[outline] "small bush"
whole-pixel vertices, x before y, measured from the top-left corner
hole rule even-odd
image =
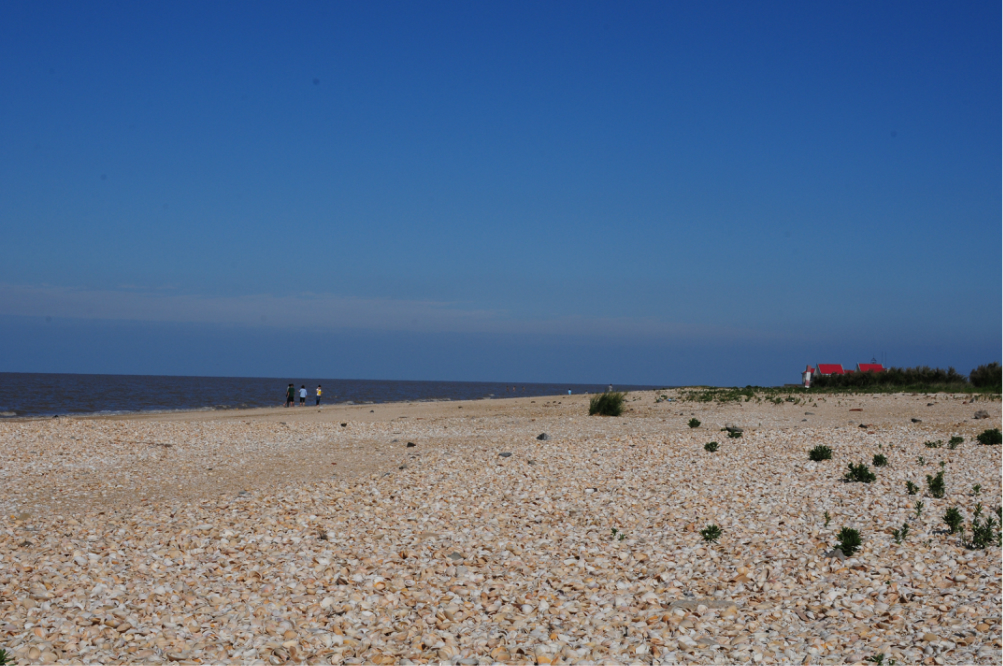
[[[909,527],[907,523],[903,523],[902,527],[899,529],[893,530],[893,538],[897,544],[901,544],[906,537],[909,531]]]
[[[978,435],[977,440],[981,445],[1000,445],[1003,441],[1003,434],[999,428],[985,430],[985,431]]]
[[[977,484],[973,485],[972,490],[973,496],[978,497],[981,491],[981,484]]]
[[[0,666],[12,666],[16,663],[14,657],[5,650],[0,648]]]
[[[843,480],[846,482],[856,482],[871,483],[876,479],[876,475],[872,473],[866,465],[862,463],[855,465],[851,463],[848,465],[849,471],[844,475]]]
[[[734,439],[741,438],[743,433],[740,431],[735,430],[733,431],[728,431],[728,437]]]
[[[621,392],[605,392],[591,398],[589,408],[589,415],[612,416],[616,417],[621,415],[623,411],[625,394]]]
[[[934,441],[928,441],[924,442],[924,447],[931,448],[935,449],[940,447],[942,443],[942,440],[938,440]]]
[[[972,385],[979,388],[992,387],[998,390],[1003,386],[1003,369],[998,361],[993,363],[982,365],[971,371],[969,378]]]
[[[704,445],[704,450],[712,453],[717,451],[719,446],[717,442],[709,442]]]
[[[837,537],[839,542],[836,548],[843,552],[846,557],[850,557],[858,551],[861,544],[861,538],[858,530],[850,528],[843,527],[840,531]]]
[[[925,466],[926,462],[924,457],[920,456],[918,457],[917,458],[917,463],[921,466]]]
[[[958,445],[962,444],[964,440],[963,437],[957,436],[953,436],[949,439],[948,446],[949,450],[955,450]]]
[[[994,518],[990,516],[983,521],[981,519],[982,505],[980,503],[976,505],[970,527],[972,535],[970,541],[966,543],[966,547],[973,549],[984,549],[993,544],[995,542],[998,546],[1003,538],[1003,536],[996,527],[996,523]]]
[[[914,506],[917,519],[921,517],[924,506],[924,502],[920,500],[917,500]]]
[[[952,507],[948,509],[943,517],[944,522],[948,525],[949,532],[953,534],[958,532],[962,527],[964,520],[962,515],[956,507]]]
[[[810,450],[809,455],[810,460],[818,462],[820,461],[829,460],[832,458],[832,450],[827,446],[821,445],[817,445],[812,449]]]
[[[723,533],[722,529],[715,524],[711,524],[699,532],[705,541],[710,542],[717,541]]]
[[[697,428],[702,424],[699,420],[695,418],[691,418],[688,423],[688,426],[693,429]]]
[[[944,471],[939,471],[936,476],[926,475],[927,488],[931,496],[935,498],[943,498],[945,493],[945,486],[943,477]]]
[[[881,454],[877,454],[873,456],[872,462],[875,467],[880,467],[887,466],[888,462],[886,457]]]
[[[907,494],[911,495],[915,495],[919,489],[919,487],[911,481],[906,481]]]
[[[824,527],[827,528],[831,520],[831,517],[827,509],[824,513]]]

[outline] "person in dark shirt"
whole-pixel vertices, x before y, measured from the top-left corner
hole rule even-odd
[[[286,394],[286,403],[285,405],[287,408],[294,404],[295,398],[295,389],[294,384],[290,383],[288,386]]]

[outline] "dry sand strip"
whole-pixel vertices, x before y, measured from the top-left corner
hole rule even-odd
[[[968,404],[963,396],[896,395],[822,399],[806,404],[655,402],[664,392],[633,393],[621,418],[587,417],[584,396],[466,402],[376,405],[0,422],[0,645],[26,661],[121,662],[526,663],[628,662],[687,663],[857,663],[880,653],[901,663],[1000,663],[1001,549],[969,550],[943,528],[944,510],[955,505],[969,518],[980,500],[991,515],[1000,501],[1001,448],[974,444],[976,433],[1000,425],[1000,402]],[[847,466],[881,453],[890,461],[870,484],[840,482]],[[861,530],[863,548],[851,558],[828,556],[843,525]],[[925,476],[943,470],[948,492],[942,500],[924,493]],[[810,463],[806,452],[817,443],[832,447],[833,460]],[[724,530],[717,543],[705,543],[698,531],[711,522]],[[965,438],[957,449],[924,445],[955,435]],[[719,430],[730,423],[745,429],[738,440]],[[901,545],[890,534],[905,522],[910,531]],[[990,410],[990,420],[971,419],[978,408]],[[909,480],[922,488],[916,496],[905,492]],[[711,439],[721,444],[714,454],[702,448]]]

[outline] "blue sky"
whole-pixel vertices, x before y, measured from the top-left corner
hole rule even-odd
[[[0,371],[121,372],[374,378],[651,383],[773,384],[794,381],[807,362],[861,362],[883,354],[891,365],[955,365],[961,372],[1001,356],[1000,5],[985,3],[780,4],[716,3],[169,3],[0,3],[0,360]]]

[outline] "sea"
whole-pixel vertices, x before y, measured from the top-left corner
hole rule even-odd
[[[308,389],[308,404],[314,404],[316,386],[322,385],[322,404],[373,404],[399,402],[468,400],[547,396],[603,392],[609,385],[589,384],[381,380],[360,380],[299,377],[277,378],[25,373],[0,373],[0,418],[49,417],[57,415],[98,415],[205,410],[225,410],[283,406],[287,384],[293,383],[298,391],[301,385]],[[619,391],[648,390],[660,387],[633,385],[618,385],[613,388]]]

